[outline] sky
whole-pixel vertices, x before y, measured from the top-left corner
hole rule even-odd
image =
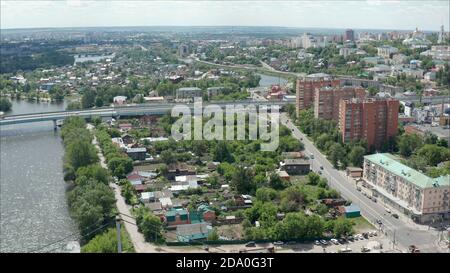
[[[449,28],[450,0],[429,1],[425,0],[393,0],[311,1],[305,0],[287,1],[275,0],[271,1],[207,0],[188,1],[190,0],[139,1],[99,0],[95,1],[73,0],[31,1],[1,0],[0,28],[82,27],[109,26],[270,26],[368,29],[388,29],[411,30],[417,27],[422,30],[428,30],[437,31],[443,24],[447,32]]]

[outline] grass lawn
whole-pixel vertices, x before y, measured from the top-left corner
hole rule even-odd
[[[361,232],[362,232],[370,230],[376,230],[374,229],[376,228],[363,217],[362,216],[355,218],[351,218],[351,219],[355,224],[354,228],[356,233]]]

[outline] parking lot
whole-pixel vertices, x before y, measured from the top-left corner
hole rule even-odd
[[[343,252],[356,253],[366,252],[371,253],[392,252],[392,245],[389,244],[389,240],[383,235],[379,235],[366,238],[352,240],[344,242],[334,242],[329,241],[325,242],[318,242],[307,244],[299,244],[276,246],[274,251],[281,253],[345,253]]]

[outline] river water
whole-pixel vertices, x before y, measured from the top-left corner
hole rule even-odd
[[[0,128],[0,252],[27,252],[33,250],[40,249],[36,252],[61,252],[67,243],[77,239],[78,235],[77,226],[69,215],[65,194],[66,190],[66,185],[63,179],[62,166],[62,159],[64,152],[59,132],[54,132],[52,122],[40,122],[36,123],[1,126]],[[65,109],[65,104],[41,103],[12,100],[12,110],[9,114],[16,114],[55,111]],[[50,244],[60,240],[59,244]]]
[[[258,73],[258,74],[261,78],[259,84],[260,87],[269,87],[273,85],[284,85],[289,81],[284,78],[280,77],[272,76],[267,75]]]

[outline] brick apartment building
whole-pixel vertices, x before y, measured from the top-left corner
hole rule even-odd
[[[386,153],[378,153],[376,154],[368,155],[364,157],[364,164],[363,179],[371,186],[373,194],[380,197],[383,201],[409,216],[414,220],[421,223],[431,222],[436,219],[450,219],[450,183],[450,175],[431,178],[401,163],[393,155]]]
[[[297,79],[296,86],[296,108],[297,116],[301,110],[303,110],[313,105],[315,92],[315,88],[320,88],[328,86],[329,87],[340,87],[340,80],[336,80],[332,79],[329,75],[321,73],[317,74],[313,74],[306,77],[302,79]]]
[[[314,114],[315,118],[320,118],[329,120],[331,119],[335,121],[339,121],[339,112],[340,100],[347,99],[355,98],[364,99],[366,95],[366,92],[364,88],[360,87],[345,86],[343,87],[327,87],[317,88],[315,89],[314,102]]]
[[[343,142],[348,142],[359,139],[366,139],[368,147],[379,148],[386,142],[397,134],[399,105],[399,101],[392,99],[367,99],[363,100],[354,98],[355,99],[343,100],[340,101],[339,114],[339,126],[341,135]]]

